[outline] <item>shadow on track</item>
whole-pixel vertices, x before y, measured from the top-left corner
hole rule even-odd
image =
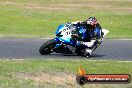
[[[79,58],[84,59],[92,59],[101,58],[107,55],[92,54],[90,58],[87,58],[83,56],[79,56],[76,54],[65,54],[57,53],[53,53],[48,55],[44,55],[41,57],[45,58],[56,59],[81,59]]]

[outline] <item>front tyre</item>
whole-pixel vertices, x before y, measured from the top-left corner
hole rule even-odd
[[[55,44],[56,46],[56,41],[53,39],[50,40],[45,43],[40,47],[39,51],[41,55],[46,55],[51,53],[54,48]]]

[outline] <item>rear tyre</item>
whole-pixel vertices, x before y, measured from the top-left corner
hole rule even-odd
[[[41,55],[46,55],[51,53],[56,43],[57,42],[53,39],[50,40],[45,43],[40,47],[39,51]]]
[[[75,51],[77,55],[78,54],[80,56],[84,56],[84,53],[81,51],[86,47],[79,45],[81,46],[77,46]]]
[[[84,55],[82,51],[81,50],[77,50],[75,51],[77,55],[82,56]]]

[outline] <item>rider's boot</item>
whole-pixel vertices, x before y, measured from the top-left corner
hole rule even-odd
[[[81,52],[83,52],[85,57],[90,57],[92,52],[97,48],[100,44],[96,41],[93,45],[92,47],[86,48]]]
[[[83,52],[85,57],[89,58],[91,56],[92,50],[88,48],[85,49],[81,51]]]

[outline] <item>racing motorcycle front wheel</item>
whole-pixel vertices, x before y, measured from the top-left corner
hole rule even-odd
[[[55,44],[56,46],[56,41],[53,39],[50,40],[45,43],[40,47],[39,51],[41,55],[45,55],[49,54],[53,51]]]

